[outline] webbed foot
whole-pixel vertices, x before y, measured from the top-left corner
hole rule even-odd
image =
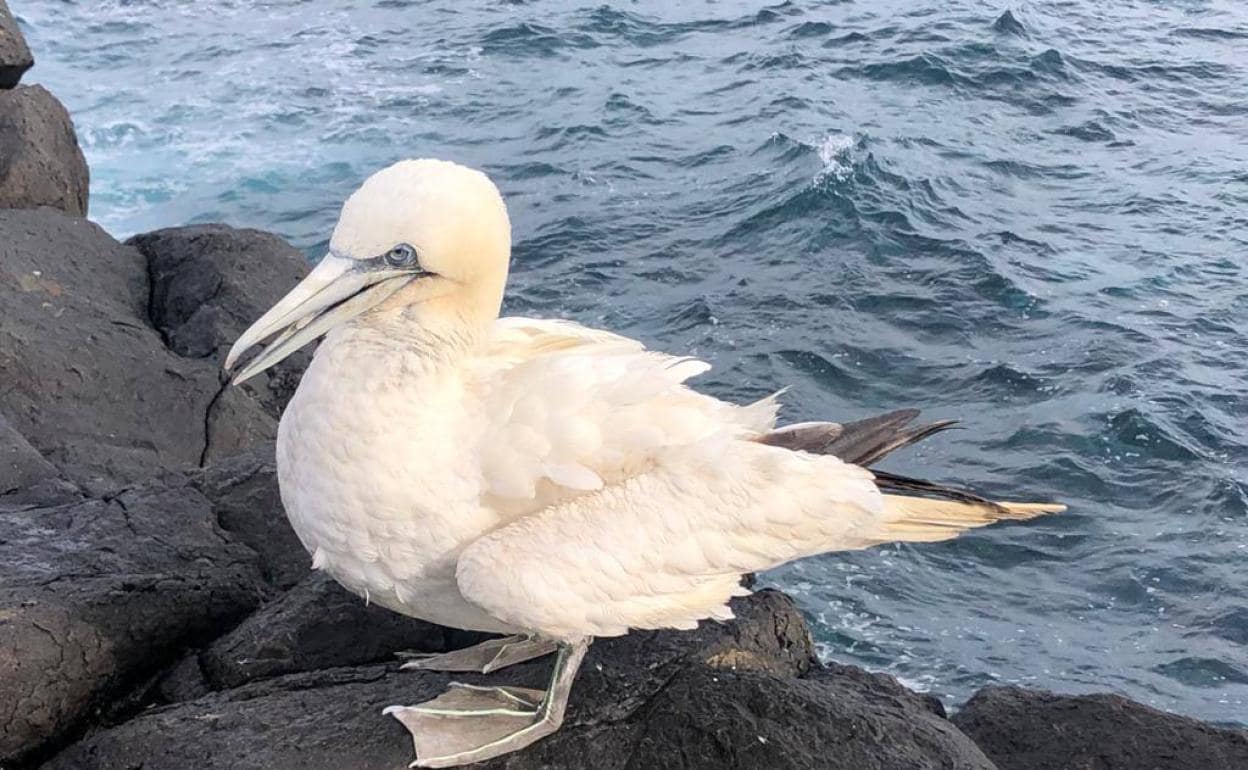
[[[554,652],[557,646],[555,642],[524,635],[518,635],[496,639],[492,639],[467,648],[439,654],[398,653],[407,660],[400,668],[448,672],[474,672],[489,673],[517,663],[528,661]]]
[[[488,687],[453,683],[448,691],[429,701],[413,706],[390,706],[382,712],[398,719],[412,734],[417,756],[411,767],[445,768],[482,761],[521,749],[557,731],[562,723],[572,682],[588,647],[588,640],[569,645],[560,645],[550,685],[546,692],[516,687]]]
[[[417,757],[411,766],[433,768],[450,767],[479,761],[520,749],[558,729],[559,723],[542,717],[540,705],[542,691],[517,688],[475,688],[453,684],[450,690],[429,701],[411,707],[391,706],[382,712],[397,718],[412,734]]]

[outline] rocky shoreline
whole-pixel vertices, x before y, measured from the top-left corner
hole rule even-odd
[[[452,650],[479,638],[370,608],[316,573],[284,520],[271,459],[277,419],[308,357],[297,357],[241,388],[224,389],[218,371],[229,342],[309,269],[301,253],[272,234],[217,225],[172,228],[117,241],[88,219],[88,170],[66,109],[45,88],[18,84],[32,60],[12,17],[0,2],[0,769],[103,770],[118,768],[319,768],[398,769],[411,761],[410,738],[381,707],[424,700],[445,687],[446,675],[397,671],[394,652]],[[1211,726],[1110,695],[1067,696],[1008,687],[982,689],[950,719],[938,700],[907,690],[889,676],[817,661],[806,625],[788,596],[769,590],[735,602],[736,620],[687,632],[642,632],[595,644],[575,690],[565,729],[525,751],[486,764],[498,768],[943,768],[1026,770],[1069,768],[1248,768],[1248,731]],[[549,664],[539,660],[491,676],[489,681],[539,687]]]

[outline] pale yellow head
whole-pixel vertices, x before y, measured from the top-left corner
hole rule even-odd
[[[411,285],[427,294],[497,294],[492,312],[497,313],[506,279],[510,252],[510,225],[504,201],[495,185],[484,173],[448,161],[423,159],[402,161],[373,174],[345,201],[330,243],[330,252],[356,261],[377,257],[404,243],[414,248],[419,266],[428,274]],[[423,293],[404,290],[401,294]]]
[[[234,375],[235,383],[251,377],[335,327],[348,323],[405,324],[444,328],[480,327],[498,317],[510,259],[510,224],[500,192],[484,173],[447,161],[422,159],[402,161],[373,174],[344,204],[326,256],[308,276],[241,336],[227,357],[226,368],[232,368],[242,352],[275,333],[278,337],[246,367]]]

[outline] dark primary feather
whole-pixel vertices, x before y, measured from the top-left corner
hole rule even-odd
[[[920,413],[918,409],[903,409],[867,419],[847,423],[819,422],[803,423],[778,429],[759,438],[758,442],[790,449],[835,456],[846,462],[867,467],[894,451],[954,425],[957,421],[947,420],[906,428]]]
[[[910,445],[955,425],[956,420],[944,420],[908,427],[921,413],[916,409],[902,409],[867,419],[846,423],[821,422],[803,423],[778,429],[759,438],[758,442],[793,450],[832,455],[848,463],[869,467],[897,449]],[[880,491],[997,506],[992,502],[967,490],[879,470],[873,470]]]
[[[873,469],[876,485],[881,491],[918,496],[930,497],[997,506],[995,502],[982,497],[968,490]]]

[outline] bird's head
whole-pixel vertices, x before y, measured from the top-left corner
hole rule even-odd
[[[501,194],[485,174],[451,162],[425,159],[401,161],[372,175],[344,204],[327,253],[314,270],[238,338],[224,362],[236,384],[260,373],[327,332],[348,323],[387,322],[391,323],[480,325],[494,320],[500,309],[510,253],[510,225]],[[275,334],[273,341],[243,368],[233,371],[242,353]]]

